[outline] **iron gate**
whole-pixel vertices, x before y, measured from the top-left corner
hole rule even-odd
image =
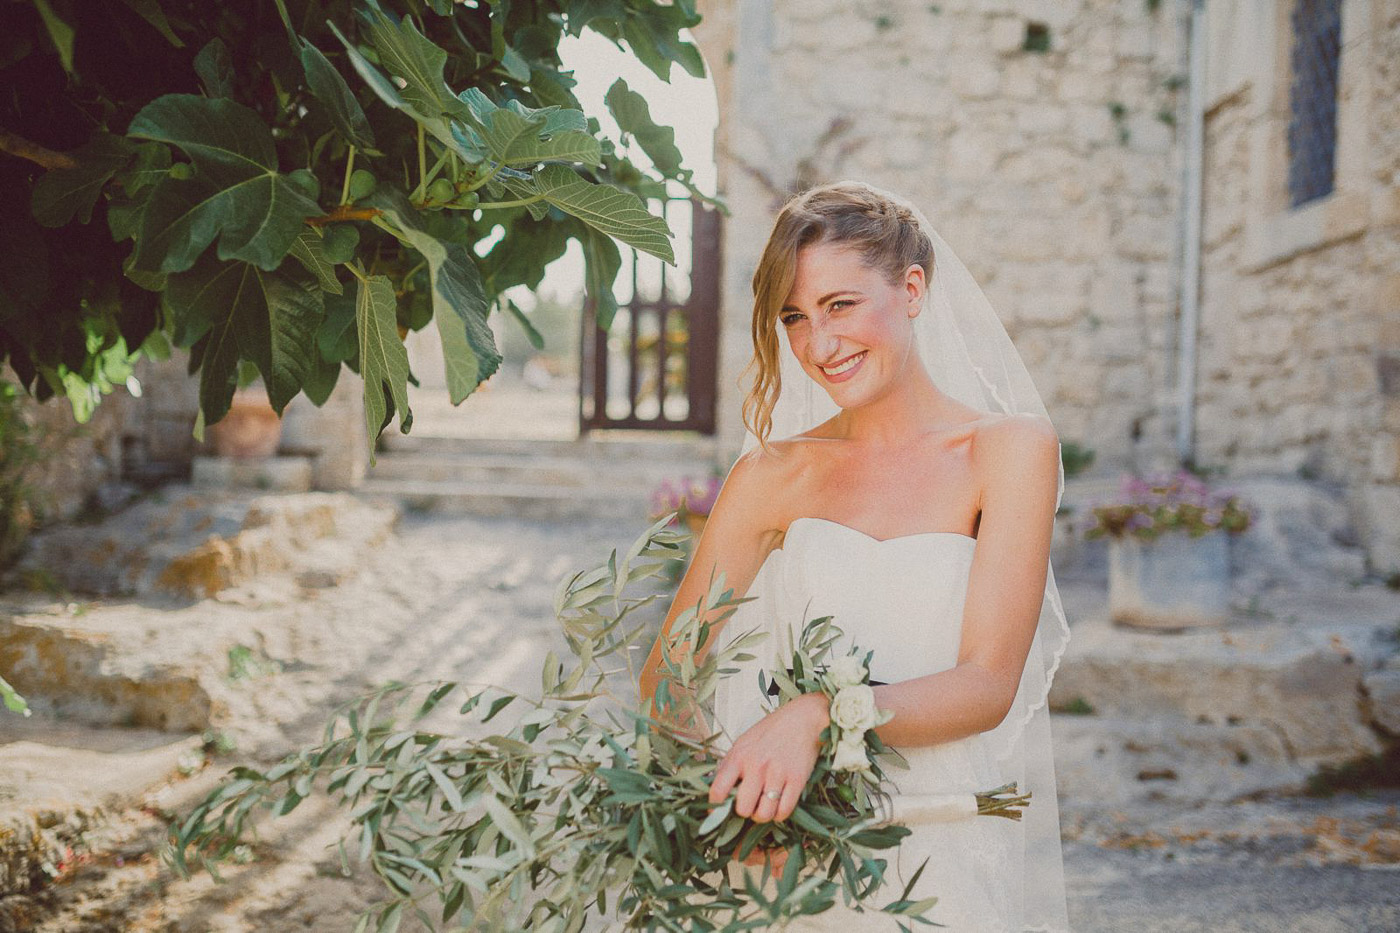
[[[618,309],[608,330],[598,327],[593,300],[588,299],[582,316],[579,425],[581,435],[595,428],[629,428],[653,430],[688,430],[714,434],[717,380],[720,232],[720,212],[695,198],[670,198],[660,206],[669,224],[677,213],[689,212],[691,234],[688,270],[684,261],[683,243],[677,241],[677,265],[674,269],[656,258],[624,246],[620,276]]]

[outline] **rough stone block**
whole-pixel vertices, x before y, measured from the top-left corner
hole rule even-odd
[[[1359,624],[1320,627],[1276,622],[1220,631],[1165,635],[1124,630],[1099,617],[1080,620],[1074,627],[1069,647],[1052,686],[1051,704],[1064,705],[1080,696],[1104,715],[1131,718],[1170,716],[1219,724],[1234,722],[1266,727],[1277,733],[1291,760],[1307,765],[1343,760],[1379,749],[1378,737],[1364,719],[1360,689],[1373,629]]]

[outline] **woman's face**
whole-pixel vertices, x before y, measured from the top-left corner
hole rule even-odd
[[[923,268],[911,265],[904,282],[891,287],[877,270],[867,266],[857,250],[847,245],[822,242],[799,249],[794,285],[778,315],[778,326],[786,332],[792,351],[808,375],[828,392],[835,403],[844,408],[854,407],[885,393],[913,358],[912,343],[913,318],[918,315],[924,290]]]

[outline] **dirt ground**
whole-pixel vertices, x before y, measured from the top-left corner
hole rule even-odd
[[[245,591],[240,610],[261,618],[302,619],[299,639],[266,644],[271,668],[231,683],[229,734],[239,746],[151,789],[140,807],[110,814],[86,833],[90,849],[61,865],[58,880],[33,895],[0,901],[0,926],[49,933],[352,930],[358,912],[382,896],[381,882],[352,858],[350,877],[343,876],[336,844],[350,823],[343,812],[315,795],[290,815],[265,824],[245,864],[228,866],[222,885],[203,873],[186,883],[169,874],[155,859],[168,816],[183,811],[236,762],[272,763],[285,751],[317,740],[332,706],[390,679],[464,678],[537,691],[541,661],[549,648],[562,649],[551,607],[560,575],[605,561],[609,549],[628,545],[641,520],[595,521],[563,526],[516,520],[409,514],[370,561],[341,585],[313,592]],[[1285,796],[1190,806],[1165,801],[1126,811],[1100,811],[1089,798],[1061,795],[1071,924],[1075,931],[1375,931],[1400,929],[1400,794],[1373,792],[1322,800]],[[402,930],[422,929],[406,918]]]

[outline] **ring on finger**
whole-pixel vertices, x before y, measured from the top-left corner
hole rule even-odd
[[[781,791],[776,789],[770,789],[764,792],[764,797],[767,799],[777,801],[781,796]]]

